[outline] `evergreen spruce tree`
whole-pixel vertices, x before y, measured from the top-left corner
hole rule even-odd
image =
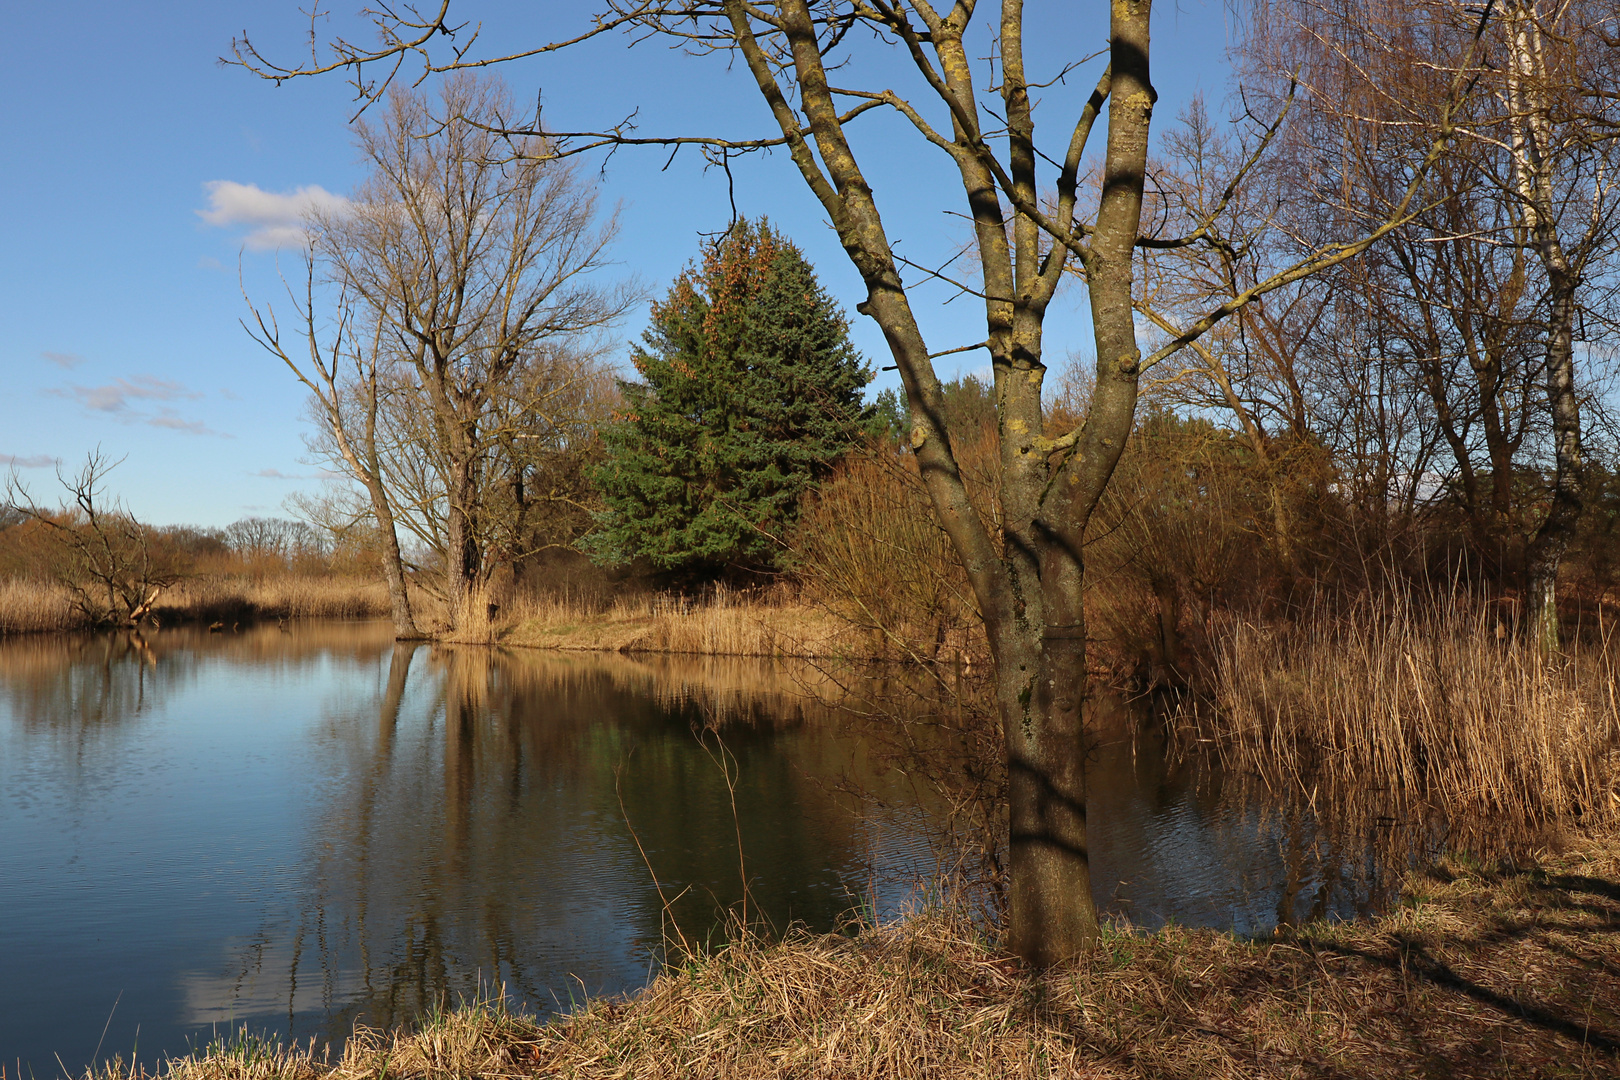
[[[714,572],[733,567],[768,569],[776,559],[774,540],[796,516],[800,499],[848,446],[868,419],[860,401],[871,372],[849,341],[847,319],[819,284],[800,250],[763,220],[738,222],[726,235],[705,245],[700,264],[684,270],[652,313],[651,325],[631,357],[641,380],[621,383],[625,406],[603,433],[608,456],[592,477],[608,506],[590,546],[598,559],[616,562],[644,555],[658,568]]]

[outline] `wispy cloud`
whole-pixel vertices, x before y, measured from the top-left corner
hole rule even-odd
[[[204,183],[210,206],[196,213],[207,224],[219,227],[246,226],[250,229],[243,242],[252,250],[269,250],[281,247],[301,246],[307,237],[302,223],[311,211],[342,213],[349,205],[349,201],[316,185],[300,186],[289,193],[268,192],[255,185],[223,180]]]
[[[47,390],[50,395],[75,399],[85,407],[94,411],[117,414],[131,412],[131,401],[172,401],[200,398],[201,394],[186,388],[183,384],[149,375],[137,375],[129,379],[119,378],[108,384],[90,387],[75,385]]]
[[[24,456],[5,454],[0,454],[0,466],[6,466],[18,468],[40,468],[53,466],[59,463],[59,459],[50,455],[41,454]]]
[[[249,474],[254,477],[285,481],[322,480],[341,478],[342,474],[326,469],[318,469],[312,473],[306,474],[289,474],[275,468],[265,468]]]
[[[127,423],[142,423],[159,428],[197,435],[229,436],[208,427],[203,421],[185,419],[172,406],[163,403],[201,399],[204,395],[180,383],[150,375],[137,375],[130,378],[120,378],[99,386],[69,385],[65,387],[47,389],[45,393],[75,401],[86,409],[113,417]]]
[[[144,418],[146,423],[155,427],[196,435],[208,435],[230,439],[230,435],[213,430],[200,420],[185,420],[172,409],[162,408],[154,415]]]
[[[76,354],[54,351],[43,351],[39,355],[49,362],[65,369],[71,369],[83,363],[84,357]]]

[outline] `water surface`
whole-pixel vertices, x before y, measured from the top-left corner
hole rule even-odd
[[[836,713],[805,696],[827,684],[811,667],[674,658],[655,661],[392,644],[386,625],[332,623],[214,635],[195,631],[0,641],[0,1060],[24,1076],[79,1072],[97,1053],[154,1062],[242,1025],[303,1039],[340,1040],[355,1024],[394,1025],[448,1000],[503,991],[517,1006],[544,1013],[644,984],[671,926],[696,939],[721,936],[728,914],[833,931],[853,907],[886,918],[902,909],[937,865],[916,807],[928,798]],[[1357,893],[1302,829],[1228,797],[1195,770],[1172,767],[1154,738],[1105,740],[1092,769],[1093,880],[1099,903],[1145,927],[1173,920],[1264,934],[1280,919],[1354,912]]]

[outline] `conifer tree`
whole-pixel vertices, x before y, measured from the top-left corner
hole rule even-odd
[[[658,568],[714,572],[730,568],[764,569],[774,565],[777,538],[797,514],[800,498],[847,448],[867,418],[860,399],[871,372],[850,342],[844,314],[817,282],[813,269],[796,246],[762,219],[738,221],[724,236],[705,244],[700,262],[677,277],[664,300],[652,306],[652,322],[632,357],[640,381],[621,382],[624,409],[603,434],[608,456],[593,477],[608,507],[590,547],[599,559],[617,562],[644,555]]]

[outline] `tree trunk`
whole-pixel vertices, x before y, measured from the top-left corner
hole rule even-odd
[[[408,594],[401,551],[391,505],[377,473],[373,471],[369,475],[366,485],[383,546],[382,557],[384,574],[390,599],[391,619],[396,640],[416,640],[424,637],[416,626]]]
[[[1560,629],[1556,598],[1556,582],[1562,559],[1575,534],[1583,507],[1584,460],[1581,448],[1579,408],[1574,385],[1573,339],[1574,284],[1555,274],[1546,374],[1549,411],[1552,419],[1555,460],[1555,475],[1550,508],[1526,551],[1526,580],[1528,633],[1541,651],[1550,656],[1560,648]]]
[[[1579,260],[1572,261],[1560,234],[1554,180],[1558,142],[1555,136],[1555,113],[1561,109],[1543,66],[1547,31],[1533,5],[1522,3],[1511,5],[1506,19],[1510,28],[1511,59],[1508,86],[1512,114],[1509,126],[1515,186],[1522,222],[1547,274],[1549,306],[1546,353],[1546,385],[1555,456],[1554,484],[1548,514],[1533,537],[1525,553],[1528,636],[1549,657],[1561,646],[1556,599],[1556,580],[1562,559],[1576,530],[1582,509],[1583,458],[1580,443],[1580,418],[1574,384],[1573,331],[1581,273]],[[1592,241],[1590,229],[1581,248]]]
[[[1003,661],[998,658],[997,681],[999,705],[1006,736],[1009,810],[1009,948],[1028,962],[1042,967],[1062,962],[1094,947],[1099,931],[1090,878],[1084,731],[1081,708],[1085,693],[1085,633],[1083,621],[1077,626],[1050,628]]]
[[[446,529],[446,597],[453,629],[462,629],[467,621],[479,582],[481,566],[480,551],[474,517],[476,512],[477,484],[473,463],[463,457],[452,461],[450,469]]]

